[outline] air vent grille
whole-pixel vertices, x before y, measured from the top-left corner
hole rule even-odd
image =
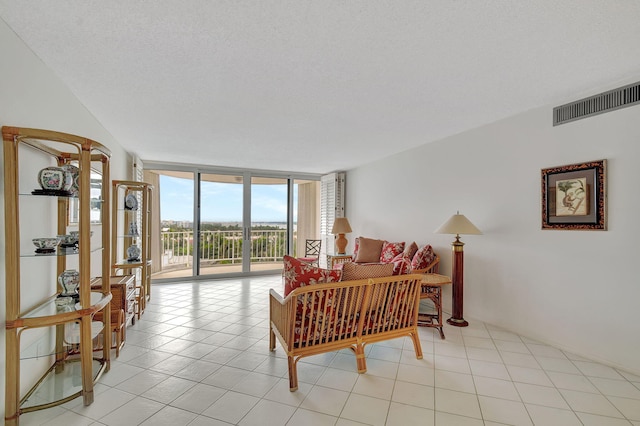
[[[640,103],[640,82],[616,89],[556,107],[553,110],[553,125],[555,126],[584,118],[627,107]]]

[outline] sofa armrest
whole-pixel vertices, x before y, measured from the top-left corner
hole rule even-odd
[[[269,298],[270,319],[271,327],[275,329],[280,337],[285,341],[281,342],[288,347],[293,343],[293,337],[294,327],[293,327],[295,307],[295,302],[292,297],[288,297],[284,298],[273,289],[270,289]]]

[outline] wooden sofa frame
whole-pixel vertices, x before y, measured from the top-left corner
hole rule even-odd
[[[290,391],[298,390],[297,361],[303,357],[349,348],[355,352],[358,373],[366,373],[366,362],[364,348],[365,344],[406,336],[412,339],[417,359],[422,359],[422,351],[418,335],[417,323],[422,277],[419,273],[378,278],[308,285],[294,289],[286,298],[282,298],[274,289],[270,289],[270,351],[275,350],[275,341],[277,337],[286,353],[288,361]]]

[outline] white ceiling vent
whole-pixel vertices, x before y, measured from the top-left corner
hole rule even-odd
[[[553,108],[553,125],[555,126],[584,118],[627,107],[640,103],[640,82],[638,82],[580,100]]]

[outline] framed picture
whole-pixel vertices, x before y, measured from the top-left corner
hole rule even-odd
[[[542,210],[542,229],[581,230],[606,230],[606,160],[588,162],[542,169],[541,174]]]

